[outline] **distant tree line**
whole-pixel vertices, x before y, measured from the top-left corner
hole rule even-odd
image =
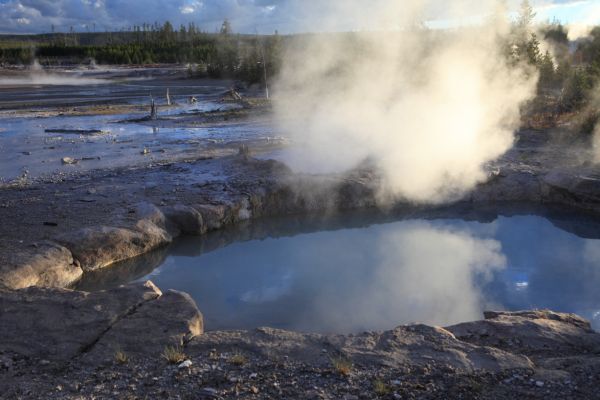
[[[270,35],[249,35],[233,34],[229,22],[225,20],[219,33],[207,33],[200,30],[192,23],[186,26],[182,25],[176,30],[170,23],[134,26],[125,31],[117,32],[87,33],[55,33],[39,35],[15,36],[17,35],[0,37],[0,64],[31,64],[36,58],[42,64],[48,65],[86,63],[92,60],[99,64],[139,65],[146,64],[166,63],[191,64],[190,73],[196,76],[205,76],[215,78],[234,78],[243,80],[249,83],[256,83],[264,80],[265,71],[272,77],[279,69],[282,38],[278,34]]]
[[[552,120],[564,114],[572,114],[579,115],[581,131],[588,133],[592,130],[600,116],[597,101],[600,97],[594,94],[600,83],[600,27],[594,28],[589,36],[573,42],[569,40],[567,28],[556,21],[534,26],[533,21],[535,14],[528,0],[523,0],[517,20],[512,25],[510,34],[505,43],[506,54],[510,63],[522,63],[528,65],[531,71],[538,74],[538,96],[528,105],[529,109],[525,111],[531,114],[550,114]]]
[[[290,38],[277,35],[252,35],[234,34],[230,23],[225,19],[219,32],[211,33],[203,32],[193,23],[175,28],[170,22],[136,25],[118,32],[76,32],[72,29],[66,33],[52,33],[36,35],[0,35],[0,64],[30,64],[37,58],[42,65],[85,63],[93,60],[99,64],[139,65],[161,63],[189,64],[189,75],[200,77],[225,78],[235,78],[251,83],[263,82],[266,74],[268,80],[279,71],[286,42]],[[588,37],[574,43],[569,41],[567,28],[555,21],[536,26],[533,22],[535,14],[528,0],[523,0],[517,19],[511,25],[510,34],[504,40],[505,54],[509,64],[520,65],[526,64],[531,72],[539,74],[537,105],[540,109],[549,107],[546,99],[552,98],[551,105],[561,112],[578,112],[589,106],[593,91],[600,83],[600,26],[593,29]],[[356,40],[357,49],[349,48],[349,53],[360,57],[360,41]],[[355,33],[351,33],[347,35],[351,43]],[[352,62],[350,55],[346,62]]]

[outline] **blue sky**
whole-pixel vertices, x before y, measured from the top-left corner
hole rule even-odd
[[[541,2],[537,6],[537,19],[542,21],[547,20],[557,19],[564,23],[577,23],[600,24],[600,0],[566,0],[562,1],[555,1]]]
[[[170,21],[176,26],[193,22],[204,30],[211,32],[217,30],[224,18],[229,18],[235,31],[250,33],[256,32],[269,33],[277,30],[283,33],[302,31],[322,30],[326,20],[330,23],[332,19],[323,17],[340,14],[340,5],[347,3],[322,0],[0,0],[0,32],[33,33],[50,31],[52,24],[59,31],[68,31],[71,26],[77,31],[113,29],[121,29],[135,24]],[[538,15],[537,20],[555,19],[570,23],[600,24],[600,0],[531,0]],[[434,22],[444,19],[444,11],[453,2],[448,0],[429,0],[433,5],[428,8],[427,20]],[[345,21],[343,15],[337,19],[340,30],[360,29],[365,22],[357,21],[354,15]],[[347,0],[359,5],[367,11],[379,0]],[[521,0],[508,0],[510,6],[516,6]],[[475,6],[474,17],[478,17]],[[403,0],[395,0],[402,4]]]

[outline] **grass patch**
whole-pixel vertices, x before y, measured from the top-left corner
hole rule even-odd
[[[229,362],[234,365],[238,366],[242,366],[246,364],[248,360],[246,356],[238,352],[236,352],[230,357]]]
[[[114,360],[117,364],[121,364],[122,365],[127,364],[129,360],[129,358],[126,353],[125,353],[121,350],[117,350],[114,355]]]
[[[387,384],[382,381],[378,379],[373,381],[373,389],[376,395],[380,396],[384,396],[390,393],[391,393],[391,388]]]
[[[185,361],[186,356],[181,347],[177,346],[166,346],[161,356],[168,362],[172,364],[176,364]]]
[[[341,357],[331,357],[330,360],[335,371],[341,375],[346,376],[347,376],[351,373],[353,366],[352,362],[348,359],[344,357],[340,356]]]

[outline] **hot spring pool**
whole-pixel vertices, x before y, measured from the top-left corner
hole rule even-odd
[[[497,216],[467,220],[431,216],[423,217],[411,216],[396,220],[380,219],[373,222],[363,218],[341,217],[334,221],[289,219],[262,222],[197,238],[183,238],[167,248],[113,267],[108,272],[86,277],[77,287],[86,290],[97,290],[136,280],[151,280],[163,290],[176,289],[191,294],[204,316],[206,330],[249,328],[267,326],[303,331],[343,333],[386,329],[412,322],[445,325],[481,318],[484,310],[549,308],[556,311],[577,313],[591,320],[597,329],[600,323],[600,221],[573,214],[540,213],[536,215]]]

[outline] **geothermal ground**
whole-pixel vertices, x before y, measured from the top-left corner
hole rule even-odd
[[[600,338],[587,321],[575,315],[549,311],[489,312],[479,321],[462,323],[443,328],[417,324],[347,335],[292,332],[270,328],[216,331],[203,324],[202,307],[184,293],[160,289],[150,282],[137,282],[104,291],[86,292],[70,289],[84,277],[120,274],[112,265],[169,245],[180,236],[223,232],[223,242],[232,240],[225,228],[246,223],[252,232],[254,220],[287,215],[308,216],[372,210],[378,219],[413,213],[432,215],[508,214],[552,205],[596,215],[600,206],[600,171],[563,149],[568,126],[545,131],[521,130],[513,149],[488,167],[489,179],[448,209],[425,209],[400,201],[377,212],[379,174],[369,167],[338,175],[311,175],[292,172],[279,158],[293,144],[280,137],[272,123],[269,103],[253,91],[242,91],[245,101],[235,102],[225,96],[232,82],[188,80],[180,69],[119,70],[61,75],[61,85],[47,85],[48,81],[1,87],[0,142],[2,186],[0,204],[0,398],[57,398],[312,398],[319,399],[572,398],[597,398],[600,375]],[[157,120],[148,120],[150,93],[159,106]],[[164,104],[167,87],[174,105]],[[585,236],[578,224],[566,228]],[[77,82],[82,78],[106,81]]]

